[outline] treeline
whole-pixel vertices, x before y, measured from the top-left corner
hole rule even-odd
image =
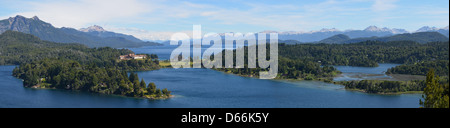
[[[368,93],[387,93],[387,94],[412,91],[423,91],[426,86],[426,84],[424,80],[403,81],[391,81],[371,80],[362,80],[360,81],[348,81],[336,82],[343,85],[344,85],[346,89],[352,89],[361,90]]]
[[[127,49],[99,48],[89,48],[85,46],[77,44],[63,44],[43,41],[38,38],[31,35],[18,32],[8,31],[0,35],[0,65],[8,64],[21,65],[13,70],[13,75],[24,80],[23,84],[27,87],[64,89],[85,91],[108,94],[113,94],[136,97],[159,98],[166,98],[170,96],[170,92],[166,89],[161,90],[156,88],[154,84],[147,86],[143,80],[139,82],[137,75],[133,74],[129,78],[126,71],[147,70],[159,69],[157,56],[153,54],[148,56],[146,59],[136,60],[118,60],[118,56],[133,53],[133,52]]]
[[[134,52],[128,49],[116,49],[107,47],[97,48],[89,48],[83,45],[79,44],[67,44],[50,42],[41,40],[35,36],[18,32],[12,31],[7,31],[0,35],[0,65],[18,65],[35,61],[38,61],[46,58],[50,58],[74,60],[82,64],[94,64],[100,67],[119,67],[123,70],[133,71],[138,70],[150,70],[159,68],[158,63],[158,56],[154,54],[147,55],[148,58],[140,60],[119,61],[118,58],[120,55],[124,55],[129,54]]]
[[[341,73],[334,68],[335,67],[329,66],[322,66],[318,63],[313,62],[309,61],[295,60],[284,58],[279,58],[278,72],[277,79],[290,79],[313,80],[323,80],[329,82],[333,79],[330,78],[334,76]],[[256,68],[250,68],[246,65],[245,64],[244,68],[225,68],[215,69],[217,70],[235,74],[243,76],[255,77],[259,77],[259,72],[264,71],[268,71],[267,69],[263,69],[258,67]]]
[[[437,60],[449,60],[449,42],[432,42],[424,44],[421,44],[409,41],[380,42],[378,41],[364,41],[364,42],[348,44],[299,44],[293,45],[279,44],[279,55],[291,59],[295,59],[306,60],[314,62],[321,62],[321,65],[343,65],[354,66],[375,67],[379,65],[376,63],[392,63],[407,64],[419,62],[423,62]]]
[[[332,66],[323,66],[319,63],[306,59],[290,59],[279,55],[278,66],[278,73],[275,79],[288,79],[311,80],[319,80],[329,82],[331,82],[333,77],[341,73]],[[214,70],[222,71],[239,75],[243,76],[254,77],[259,77],[259,73],[262,71],[268,71],[268,69],[264,69],[259,67],[258,63],[258,51],[256,51],[256,58],[255,60],[256,68],[248,68],[248,48],[256,46],[248,46],[243,47],[244,53],[244,68],[218,68]],[[222,56],[222,65],[225,65],[225,52],[221,52]],[[268,60],[270,57],[270,53],[267,51],[270,51],[269,45],[267,45],[267,49],[266,55]],[[237,62],[236,61],[236,48],[233,52],[233,62]]]
[[[422,62],[412,63],[401,65],[388,69],[386,73],[389,74],[402,74],[421,75],[426,75],[429,70],[431,69],[435,69],[437,75],[446,76],[450,75],[449,74],[449,60],[435,60],[433,61],[428,61]]]
[[[146,58],[145,59],[133,60],[135,59],[129,60],[124,60],[120,61],[117,63],[113,63],[113,66],[111,67],[118,67],[122,70],[131,71],[142,71],[159,69],[159,61],[158,59]],[[148,57],[153,56],[157,58],[157,56],[153,54],[151,55],[147,55]]]
[[[344,85],[346,89],[350,89],[361,90],[365,92],[370,93],[392,94],[405,92],[412,91],[426,91],[426,87],[431,86],[430,83],[430,79],[434,79],[435,84],[438,85],[443,85],[438,88],[442,88],[444,95],[448,95],[448,89],[449,77],[447,76],[433,78],[431,78],[431,74],[433,74],[432,77],[436,76],[435,75],[434,69],[430,69],[427,73],[427,79],[425,80],[400,81],[392,81],[376,80],[372,80],[350,81],[343,81],[335,82],[336,84],[340,84]]]
[[[100,66],[113,65],[111,64],[106,64],[113,61],[120,55],[128,54],[133,52],[127,49],[115,49],[107,47],[103,48],[89,48],[83,45],[79,44],[71,44],[57,43],[40,40],[40,39],[32,35],[22,33],[13,31],[7,31],[0,35],[0,65],[19,65],[25,63],[29,63],[34,61],[38,61],[47,58],[61,58],[75,60],[83,64],[91,63],[95,63]]]
[[[27,64],[23,64],[19,67],[14,69],[13,73],[14,76],[24,80],[23,84],[27,87],[44,88],[51,88],[71,90],[76,90],[107,94],[114,94],[135,97],[160,98],[165,98],[170,96],[170,92],[166,89],[161,90],[157,88],[154,83],[146,84],[144,80],[139,81],[137,74],[132,73],[128,76],[126,71],[118,68],[104,68],[93,65],[82,65],[76,61],[70,60],[45,59],[40,61]]]
[[[279,44],[279,66],[277,78],[298,79],[314,80],[315,79],[324,79],[328,81],[340,72],[330,66],[333,65],[345,65],[352,66],[377,67],[379,63],[397,63],[404,64],[403,67],[412,67],[409,65],[425,64],[420,68],[408,68],[411,70],[396,69],[397,67],[390,70],[389,73],[410,74],[414,74],[423,75],[431,68],[439,69],[439,75],[448,75],[449,42],[432,42],[424,44],[421,44],[410,41],[395,41],[391,42],[369,41],[349,44],[300,44],[288,45],[283,43]],[[246,76],[258,76],[259,71],[265,71],[265,69],[258,69],[260,68],[250,69],[247,68],[247,51],[248,47],[244,47],[244,51],[245,67],[240,69],[226,69],[228,68],[216,69],[223,71]],[[267,51],[269,50],[269,45],[267,45]],[[234,58],[236,55],[234,49]],[[257,46],[249,46],[253,48]],[[267,56],[269,57],[268,51]]]

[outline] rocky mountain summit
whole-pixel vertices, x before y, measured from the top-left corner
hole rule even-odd
[[[117,48],[134,47],[139,47],[149,45],[161,45],[158,43],[150,42],[146,42],[136,38],[134,36],[117,33],[104,30],[103,28],[97,25],[92,26],[87,28],[78,30],[71,28],[64,27],[60,28],[57,28],[50,24],[41,20],[36,16],[31,18],[27,18],[23,16],[18,15],[4,20],[0,20],[0,34],[8,30],[20,32],[34,35],[38,37],[43,40],[61,43],[78,43],[83,44],[90,47],[113,47]]]

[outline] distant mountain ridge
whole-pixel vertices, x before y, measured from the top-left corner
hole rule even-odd
[[[421,28],[416,31],[417,32],[438,32],[448,37],[449,37],[449,26],[443,28],[439,28],[433,27],[425,26]]]
[[[320,41],[318,42],[321,43],[325,43],[329,44],[336,43],[342,43],[351,39],[349,36],[343,34],[340,34],[333,36]]]
[[[439,42],[444,42],[449,41],[449,38],[445,36],[438,32],[418,32],[414,33],[409,33],[399,34],[391,36],[379,37],[374,37],[354,38],[352,39],[347,36],[343,34],[339,34],[325,39],[317,42],[318,43],[323,43],[332,44],[330,43],[338,44],[351,43],[355,43],[369,40],[376,41],[390,42],[391,41],[413,41],[418,43]]]
[[[78,30],[71,28],[56,28],[49,23],[44,22],[37,17],[27,18],[20,15],[3,20],[0,20],[0,34],[8,30],[16,31],[31,34],[36,36],[43,40],[62,43],[80,43],[92,47],[103,47],[107,46],[116,48],[137,47],[152,45],[161,45],[163,44],[147,41],[143,41],[131,35],[122,34],[108,31],[97,25],[91,26],[87,28],[83,28]],[[279,40],[283,40],[289,43],[300,43],[325,41],[327,43],[344,42],[348,40],[343,35],[347,36],[351,39],[350,42],[354,40],[361,40],[375,38],[381,40],[381,38],[410,33],[415,33],[413,32],[409,32],[404,29],[388,28],[382,28],[375,26],[370,26],[362,30],[348,30],[342,31],[334,28],[328,29],[322,29],[318,31],[302,32],[289,31],[287,32],[265,31],[260,33],[278,33]],[[439,28],[425,26],[414,32],[437,32],[449,38],[449,27]],[[341,34],[340,37],[332,37]],[[421,43],[421,39],[414,39],[417,40]],[[439,36],[435,36],[441,38],[437,40],[443,39]],[[384,38],[388,40],[393,38]]]
[[[84,32],[85,32],[92,35],[106,38],[107,37],[121,37],[131,41],[137,42],[141,42],[143,41],[131,35],[127,35],[119,33],[112,32],[104,30],[101,26],[95,25],[94,25],[87,28],[84,28],[78,30]]]
[[[447,37],[449,37],[449,27],[439,28],[433,27],[431,28],[426,26],[421,28],[414,32],[409,32],[404,29],[393,28],[393,29],[388,28],[384,27],[385,28],[380,28],[376,26],[370,26],[362,30],[350,30],[342,31],[334,28],[330,29],[322,29],[318,31],[302,32],[298,32],[290,31],[286,32],[266,31],[260,32],[263,33],[278,33],[278,38],[281,40],[296,40],[300,42],[315,42],[323,40],[336,35],[341,34],[345,35],[351,38],[357,38],[378,37],[384,37],[393,36],[399,34],[411,33],[422,32],[438,32]]]
[[[112,47],[116,48],[133,47],[139,47],[149,45],[160,45],[162,44],[151,42],[146,42],[138,39],[132,36],[118,33],[110,32],[105,30],[99,26],[94,26],[84,29],[78,30],[71,28],[57,28],[53,26],[49,23],[44,22],[37,17],[28,18],[18,15],[4,20],[0,20],[0,34],[8,30],[16,31],[34,35],[38,37],[43,40],[61,43],[78,43],[83,44],[90,47]]]

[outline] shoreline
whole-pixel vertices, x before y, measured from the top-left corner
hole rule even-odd
[[[336,85],[343,86],[345,90],[348,91],[356,91],[368,94],[387,95],[392,95],[411,94],[421,94],[424,92],[422,91],[414,91],[398,92],[394,92],[372,93],[368,93],[367,91],[359,89],[346,89],[345,87],[347,86],[340,84],[339,85],[339,81],[334,81],[333,79],[340,75],[344,74],[342,73],[341,73],[337,75],[338,76],[323,78],[318,78],[311,80],[306,80],[301,78],[295,79],[290,79],[280,78],[268,79],[270,80],[277,81],[281,81],[283,80],[296,82],[305,81],[316,81],[334,84]],[[407,81],[424,79],[425,76],[418,75],[398,74],[383,74],[389,76],[390,76],[392,80],[387,80],[385,78],[384,81]],[[211,69],[211,70],[223,73],[225,74],[238,76],[247,78],[258,79],[256,76],[252,75],[246,75],[234,74],[234,73]],[[173,68],[170,66],[161,66],[161,64],[159,69],[168,68]],[[172,97],[174,96],[169,96],[171,97],[165,98],[167,99]],[[151,70],[144,70],[147,71],[153,71]],[[331,81],[328,79],[332,79]],[[383,79],[379,79],[382,80],[384,80]]]
[[[384,95],[395,95],[410,94],[423,94],[423,91],[414,91],[398,92],[391,92],[375,93],[368,93],[367,91],[360,89],[349,89],[345,88],[346,91],[354,91],[363,93],[368,94]],[[342,86],[344,86],[343,84]]]
[[[367,91],[359,89],[349,89],[345,88],[347,86],[338,83],[338,81],[333,81],[335,80],[329,81],[327,81],[327,78],[317,78],[319,79],[310,80],[308,81],[317,81],[334,84],[336,85],[343,86],[345,90],[348,91],[357,91],[363,93],[369,94],[384,95],[393,95],[410,94],[421,94],[424,92],[422,91],[415,91],[397,92],[392,92],[374,93],[368,93]],[[277,81],[281,81],[283,80],[297,82],[303,81],[307,81],[309,80],[300,79],[288,79],[278,78],[270,79],[270,80]],[[233,74],[233,73],[216,70],[213,71],[223,72],[222,73],[234,75],[242,77],[251,78],[255,79],[257,77],[255,77],[251,75],[245,75]],[[396,75],[413,76],[417,76],[421,77],[423,76],[416,75],[398,74],[384,74],[393,77],[396,77],[390,75]],[[333,77],[331,78],[336,78],[334,77]],[[413,79],[412,79],[410,80],[415,80]],[[341,75],[340,73],[339,75]],[[395,79],[397,78],[393,78]],[[388,81],[387,79],[386,81]],[[409,79],[408,81],[410,81]]]
[[[98,94],[110,96],[118,96],[130,98],[146,99],[153,100],[162,100],[169,99],[175,97],[175,95],[170,94],[169,96],[163,95],[162,95],[159,97],[151,96],[147,95],[141,96],[143,97],[130,96],[114,94],[110,94],[100,93],[86,91],[76,90],[59,89],[52,87],[53,88],[40,87],[40,85],[27,86],[23,85],[23,87],[31,89],[36,89],[55,90],[62,90],[67,91],[80,92],[96,94]],[[18,77],[17,79],[19,79]]]
[[[251,75],[246,75],[234,74],[229,72],[219,71],[221,70],[216,70],[212,69],[212,70],[220,72],[227,74],[239,76],[249,78],[259,79],[255,76]],[[268,79],[271,80],[285,80],[300,81],[307,81],[309,80],[305,80],[304,78],[291,79],[279,78],[275,78],[273,79]],[[329,83],[331,83],[334,81],[330,81],[328,82],[327,79],[330,78],[335,78],[333,77],[329,77],[325,78],[317,78],[309,81],[318,81]]]

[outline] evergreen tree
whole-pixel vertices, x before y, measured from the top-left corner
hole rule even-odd
[[[422,97],[424,99],[423,102],[421,98],[420,103],[420,105],[425,108],[449,108],[449,97],[448,92],[446,95],[445,93],[446,91],[443,85],[439,83],[439,76],[435,76],[435,72],[434,69],[432,69],[427,73],[426,82],[426,86],[427,86],[424,91]]]
[[[160,97],[162,94],[161,90],[158,88],[157,87],[155,95],[158,97]]]
[[[146,84],[143,78],[140,83],[140,88],[146,88]]]
[[[165,87],[162,91],[163,95],[170,96],[171,91],[168,91],[167,87],[166,89]]]
[[[157,93],[156,92],[156,86],[152,81],[150,84],[149,82],[148,89],[147,87],[148,93],[149,95]]]

